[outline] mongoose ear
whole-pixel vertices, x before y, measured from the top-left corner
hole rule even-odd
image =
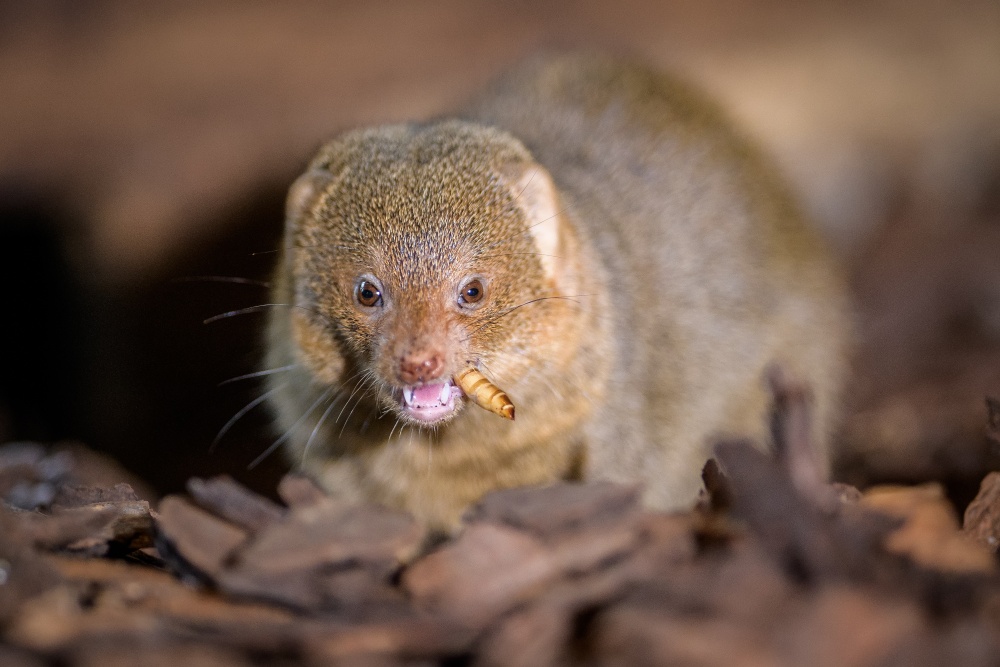
[[[312,205],[318,195],[333,178],[331,172],[325,169],[313,167],[303,174],[292,185],[287,196],[285,209],[288,228],[294,227],[308,207]]]
[[[514,184],[512,190],[518,204],[525,212],[528,229],[535,243],[546,277],[558,282],[562,220],[559,199],[556,189],[548,172],[541,165],[533,164],[524,170],[520,177]]]

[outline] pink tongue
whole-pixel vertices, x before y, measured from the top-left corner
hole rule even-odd
[[[435,404],[440,404],[440,397],[442,390],[442,383],[426,385],[413,388],[413,402],[418,405]]]

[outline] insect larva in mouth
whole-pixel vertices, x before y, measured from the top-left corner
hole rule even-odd
[[[469,399],[477,405],[507,419],[514,420],[515,407],[506,394],[476,369],[471,367],[462,371],[455,376],[455,381]]]

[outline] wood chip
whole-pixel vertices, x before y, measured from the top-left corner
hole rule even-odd
[[[388,588],[389,578],[418,552],[425,533],[411,516],[371,506],[347,506],[327,501],[317,505],[295,508],[281,521],[268,524],[241,552],[235,563],[217,576],[218,585],[230,595],[266,600],[297,609],[335,611],[352,610],[360,615],[368,615],[394,606],[399,600]]]
[[[256,532],[268,525],[281,519],[284,515],[285,510],[272,501],[251,491],[228,476],[219,476],[208,480],[193,478],[187,482],[187,490],[197,504],[224,519],[251,532]]]
[[[57,492],[52,502],[52,508],[72,508],[103,503],[130,502],[140,502],[140,499],[131,486],[125,483],[120,483],[110,488],[95,486],[73,485],[62,485]]]
[[[262,571],[274,570],[307,569],[317,567],[333,567],[346,563],[363,563],[389,571],[408,561],[418,552],[425,532],[410,515],[373,506],[326,504],[292,510],[285,520],[268,525],[242,554],[241,565]]]
[[[36,542],[25,530],[20,517],[0,505],[0,628],[19,613],[24,602],[58,585],[62,579],[55,570],[39,558],[34,548]]]
[[[309,478],[301,474],[291,473],[281,479],[278,486],[278,493],[284,503],[290,507],[298,507],[315,505],[328,500],[329,496],[314,482]]]
[[[1000,472],[991,472],[982,481],[978,494],[966,509],[964,516],[963,529],[966,534],[970,535],[994,554],[1000,549]]]
[[[545,536],[607,521],[618,521],[631,514],[635,514],[639,508],[640,493],[637,487],[617,485],[605,482],[596,482],[587,484],[558,483],[543,487],[523,487],[497,491],[489,494],[467,514],[466,521],[487,521],[505,524]]]
[[[102,557],[114,545],[125,551],[141,548],[152,544],[152,520],[148,503],[144,501],[119,501],[93,504],[55,510],[52,514],[32,513],[23,513],[16,515],[24,535],[28,535],[37,547],[44,549],[65,549]]]
[[[455,542],[421,559],[404,572],[403,585],[420,608],[439,614],[458,624],[473,628],[480,628],[506,610],[538,593],[543,585],[555,579],[560,573],[558,563],[553,560],[544,544],[532,536],[509,527],[490,523],[476,523],[469,526]]]
[[[885,546],[890,552],[908,556],[921,565],[941,570],[960,572],[993,572],[996,568],[995,560],[990,552],[972,538],[958,530],[959,526],[953,508],[944,496],[941,486],[934,483],[914,487],[890,486],[873,487],[864,493],[861,503],[905,520],[904,524],[887,536]]]
[[[442,658],[459,656],[468,650],[475,636],[463,627],[449,625],[432,619],[410,619],[357,624],[352,627],[326,628],[319,632],[311,633],[305,644],[305,652],[317,664],[367,664],[364,660],[370,660],[374,665],[377,657],[387,660],[431,660],[436,662]]]
[[[161,546],[161,553],[166,557],[176,554],[181,560],[168,558],[171,565],[181,573],[197,577],[217,578],[227,561],[248,538],[248,533],[239,527],[215,517],[178,496],[168,496],[162,500],[159,506],[156,526]],[[194,567],[194,572],[189,571],[188,566]]]

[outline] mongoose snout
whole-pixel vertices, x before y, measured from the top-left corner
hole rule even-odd
[[[399,379],[404,384],[409,385],[426,383],[441,377],[445,365],[441,353],[437,351],[425,351],[420,353],[410,354],[401,358],[399,369]]]

